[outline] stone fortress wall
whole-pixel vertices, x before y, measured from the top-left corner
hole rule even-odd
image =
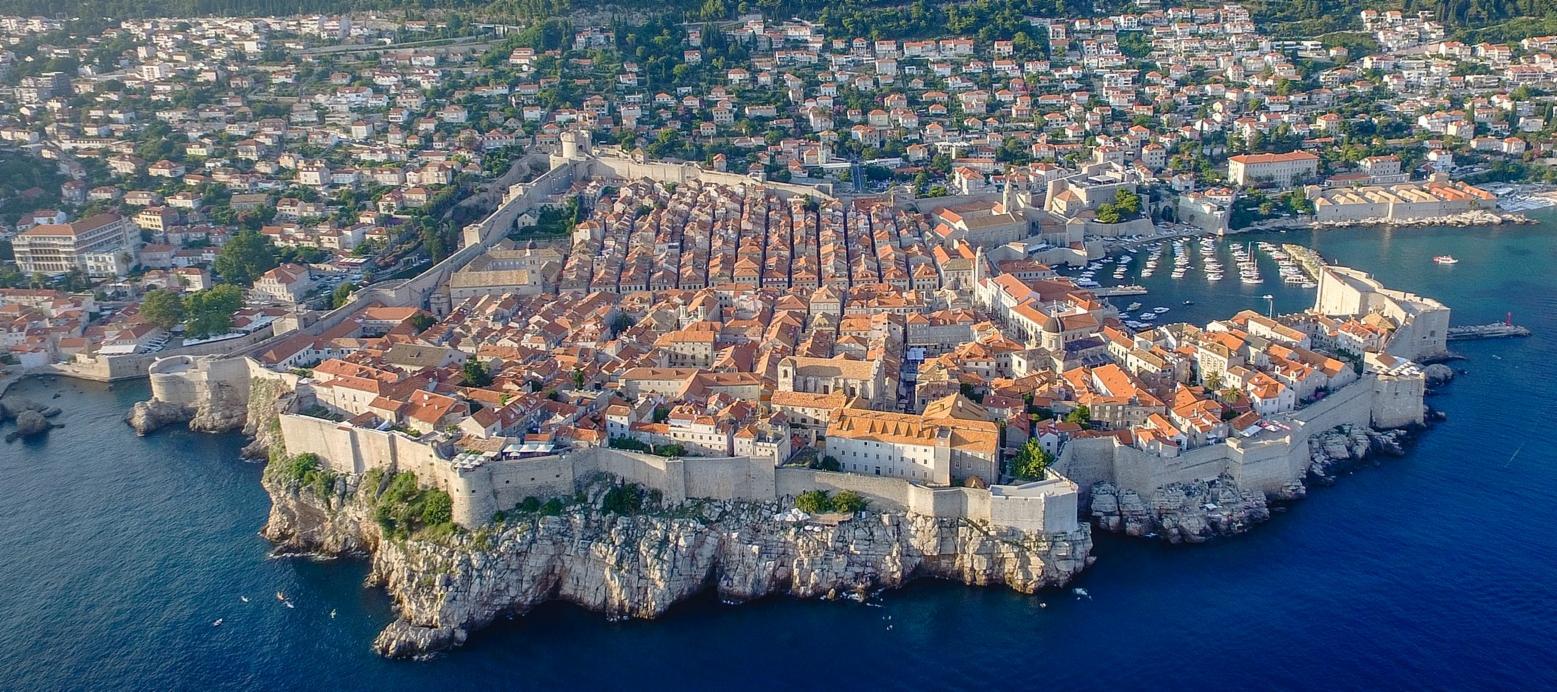
[[[463,468],[442,456],[436,446],[397,432],[358,428],[308,416],[286,413],[280,415],[282,437],[289,453],[315,453],[332,471],[360,474],[371,469],[414,472],[423,485],[447,491],[453,500],[455,521],[469,528],[486,524],[497,511],[511,508],[528,497],[545,498],[572,494],[582,480],[595,473],[606,473],[660,492],[668,504],[692,499],[772,501],[813,490],[852,490],[868,498],[874,507],[939,517],[968,519],[1054,534],[1077,530],[1077,486],[1058,474],[1040,482],[986,489],[925,487],[901,479],[794,468],[776,468],[771,457],[667,458],[607,448],[595,448],[526,459],[491,461]]]
[[[1316,435],[1343,425],[1386,429],[1423,423],[1422,397],[1424,381],[1420,374],[1406,375],[1368,374],[1304,409],[1272,417],[1270,421],[1286,430],[1269,430],[1248,438],[1234,438],[1223,443],[1190,450],[1173,457],[1164,457],[1123,444],[1111,437],[1074,440],[1065,445],[1054,465],[1054,471],[1075,482],[1084,494],[1096,482],[1108,481],[1146,497],[1167,484],[1209,480],[1228,473],[1241,487],[1274,496],[1305,477],[1311,461],[1309,442]]]

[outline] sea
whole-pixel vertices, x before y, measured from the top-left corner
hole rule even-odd
[[[268,511],[258,465],[239,459],[240,437],[167,430],[139,438],[120,419],[131,403],[149,396],[145,383],[105,385],[59,379],[25,381],[10,394],[60,405],[62,427],[40,440],[0,445],[0,690],[397,689],[992,689],[1552,689],[1557,687],[1557,457],[1547,427],[1557,420],[1557,214],[1538,211],[1539,225],[1478,228],[1336,229],[1239,236],[1220,244],[1229,278],[1213,284],[1195,270],[1174,281],[1168,260],[1141,281],[1142,256],[1118,283],[1144,283],[1150,295],[1116,300],[1170,308],[1161,319],[1202,322],[1244,309],[1287,311],[1308,307],[1313,291],[1280,283],[1267,256],[1264,285],[1241,285],[1226,255],[1228,243],[1295,242],[1313,247],[1328,259],[1371,272],[1388,285],[1440,299],[1452,307],[1457,325],[1512,319],[1535,330],[1531,338],[1454,343],[1464,374],[1429,401],[1449,419],[1422,434],[1406,456],[1366,463],[1283,510],[1249,534],[1189,547],[1098,534],[1093,565],[1070,587],[1031,595],[924,580],[864,604],[775,598],[734,606],[709,596],[674,608],[660,620],[614,622],[567,604],[552,604],[474,634],[467,646],[425,662],[383,660],[369,650],[373,637],[393,616],[385,593],[362,586],[368,567],[358,560],[275,559],[258,533]],[[1445,253],[1461,260],[1452,266],[1431,262]]]

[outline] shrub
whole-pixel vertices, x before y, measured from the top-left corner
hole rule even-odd
[[[796,499],[796,507],[802,511],[811,514],[817,514],[830,511],[832,506],[831,499],[826,491],[820,490],[803,491]]]
[[[602,502],[602,509],[607,512],[618,514],[634,514],[643,510],[645,493],[642,487],[636,484],[629,483],[612,487],[605,495]]]
[[[534,513],[539,511],[541,507],[541,502],[537,497],[529,496],[519,503],[518,508],[521,512]]]
[[[857,492],[850,490],[843,490],[835,494],[831,499],[833,511],[848,513],[863,511],[868,504],[865,498]]]
[[[564,504],[560,498],[550,498],[541,505],[540,509],[540,513],[546,516],[557,516],[561,514],[564,508]]]
[[[404,538],[417,534],[441,535],[455,530],[452,518],[452,498],[442,490],[420,488],[414,473],[400,472],[392,477],[387,488],[375,500],[374,519],[389,537]]]
[[[841,471],[841,465],[835,457],[829,455],[822,458],[817,468],[828,471]]]

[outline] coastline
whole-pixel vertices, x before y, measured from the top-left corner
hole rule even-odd
[[[895,589],[921,578],[946,580],[974,586],[1003,586],[1024,594],[1065,585],[1091,563],[1091,529],[1084,523],[1072,534],[1052,535],[901,512],[863,511],[850,518],[826,521],[794,521],[780,518],[793,504],[731,501],[695,501],[673,506],[646,504],[641,510],[621,513],[604,509],[605,496],[619,481],[602,475],[591,480],[570,503],[555,511],[520,513],[480,530],[435,536],[390,537],[374,519],[374,505],[389,478],[366,475],[339,478],[324,490],[285,483],[268,474],[263,485],[274,503],[261,535],[276,544],[275,555],[361,556],[370,563],[369,585],[383,588],[393,601],[397,617],[373,642],[374,651],[389,658],[421,658],[464,643],[472,631],[554,600],[570,602],[613,619],[658,617],[676,604],[713,590],[724,602],[744,602],[775,595],[804,599],[863,599],[880,590]]]

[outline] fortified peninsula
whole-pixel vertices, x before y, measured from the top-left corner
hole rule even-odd
[[[1092,560],[1092,526],[1178,542],[1242,531],[1269,517],[1267,501],[1302,497],[1307,479],[1339,460],[1399,446],[1399,431],[1424,424],[1425,361],[1445,354],[1450,310],[1433,300],[1384,287],[1360,271],[1309,262],[1318,295],[1311,311],[1275,316],[1246,311],[1203,325],[1126,326],[1120,309],[1045,266],[1094,260],[1088,242],[1052,244],[1035,255],[1024,249],[1058,213],[1012,193],[924,205],[896,197],[840,199],[829,192],[591,150],[586,135],[569,133],[546,175],[514,187],[495,214],[464,230],[465,247],[416,278],[373,287],[309,323],[226,356],[171,356],[148,364],[153,396],[127,417],[141,431],[187,419],[196,430],[243,430],[256,439],[247,452],[269,457],[264,483],[274,503],[264,533],[282,552],[366,556],[401,616],[374,645],[387,656],[418,656],[463,642],[470,630],[557,598],[614,616],[651,617],[703,590],[737,602],[776,593],[805,597],[859,596],[925,576],[1032,591],[1064,584]],[[577,204],[587,213],[565,244],[515,244],[506,237],[528,217],[558,204]]]

